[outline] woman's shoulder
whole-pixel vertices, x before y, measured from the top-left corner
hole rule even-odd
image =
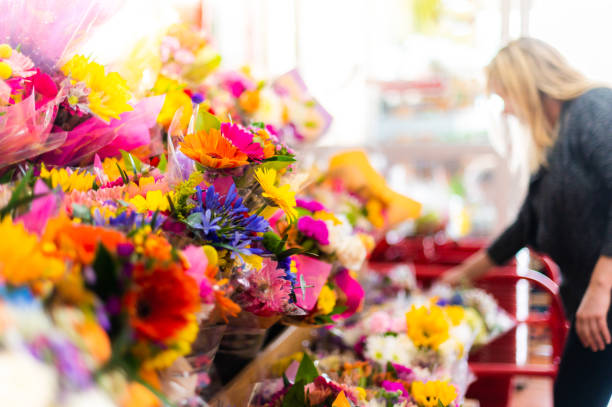
[[[612,112],[612,87],[598,87],[589,90],[571,101],[571,106],[570,110],[574,113],[578,114],[591,113],[596,113],[602,110],[609,112]]]

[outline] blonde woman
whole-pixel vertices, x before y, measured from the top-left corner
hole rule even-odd
[[[610,330],[612,319],[610,309],[612,279],[612,89],[597,86],[569,65],[554,48],[537,39],[523,38],[510,43],[499,52],[487,68],[489,90],[503,98],[505,105],[504,113],[515,116],[528,127],[536,152],[537,168],[532,177],[527,196],[515,222],[504,231],[487,250],[477,253],[462,265],[444,274],[441,280],[451,284],[478,278],[493,266],[508,262],[524,245],[549,255],[560,267],[562,274],[561,296],[568,317],[572,323],[554,389],[555,407],[566,406],[606,407],[612,393],[612,350]]]

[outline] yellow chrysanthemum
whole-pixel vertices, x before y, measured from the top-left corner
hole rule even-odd
[[[452,324],[452,325],[456,326],[460,324],[463,320],[465,316],[465,312],[463,307],[456,305],[450,305],[444,307],[444,310],[446,314],[450,320]]]
[[[127,173],[125,164],[123,163],[123,159],[118,160],[117,158],[111,157],[103,160],[102,165],[103,171],[110,181],[113,181],[121,177],[121,175],[117,166],[121,167],[123,171]]]
[[[439,345],[449,339],[449,324],[442,308],[434,305],[429,308],[423,306],[419,308],[412,306],[411,310],[406,313],[407,327],[407,334],[416,347],[426,347],[437,350]]]
[[[360,401],[366,401],[367,395],[367,393],[365,389],[361,387],[355,387],[354,389],[358,396]]]
[[[448,407],[454,401],[457,396],[457,392],[455,387],[444,381],[429,381],[426,383],[419,381],[414,381],[411,386],[411,395],[419,407],[438,407],[439,401],[444,407]]]
[[[92,187],[95,180],[96,176],[85,171],[74,171],[63,168],[60,169],[54,168],[49,171],[42,163],[40,177],[44,179],[50,179],[53,188],[60,186],[64,192],[70,192],[74,190],[81,191],[89,191]]]
[[[151,211],[165,211],[169,209],[169,202],[166,196],[159,190],[152,191],[147,191],[146,198],[141,195],[138,195],[128,201],[135,207],[137,211],[141,213]]]
[[[255,177],[261,186],[263,190],[262,196],[271,200],[285,213],[289,222],[293,222],[297,219],[297,215],[295,195],[288,184],[283,185],[279,187],[275,186],[277,174],[276,170],[272,169],[257,168],[255,171]]]
[[[69,77],[73,84],[80,82],[84,84],[88,90],[87,99],[88,106],[92,113],[108,123],[111,118],[119,119],[122,113],[133,110],[133,108],[128,103],[132,96],[126,82],[118,73],[114,72],[106,73],[104,66],[92,61],[81,55],[74,55],[61,69],[64,74]]]
[[[318,311],[325,315],[331,313],[336,305],[337,297],[336,292],[328,286],[324,285],[321,290],[317,302],[317,307]]]
[[[0,223],[0,259],[0,278],[13,285],[31,284],[43,280],[55,280],[62,276],[65,270],[65,265],[63,261],[50,255],[56,248],[51,242],[42,243],[37,235],[29,233],[21,223],[14,223],[9,216]]]
[[[241,256],[244,262],[253,269],[257,270],[258,271],[262,269],[263,265],[263,259],[261,256],[253,255],[243,255]]]
[[[192,321],[188,323],[186,327],[179,332],[167,349],[146,360],[143,367],[148,370],[158,370],[166,368],[172,365],[176,359],[191,352],[191,344],[195,341],[198,331],[198,325],[194,315],[189,315]]]
[[[324,210],[320,210],[315,212],[313,218],[317,220],[327,221],[328,220],[332,221],[335,225],[340,225],[343,223],[331,212],[329,212]]]

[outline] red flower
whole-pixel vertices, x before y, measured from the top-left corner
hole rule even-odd
[[[162,342],[172,338],[190,322],[189,315],[195,313],[199,306],[199,289],[195,280],[186,274],[184,269],[179,265],[175,264],[167,268],[155,268],[151,270],[146,269],[140,264],[135,267],[133,276],[135,285],[135,289],[126,296],[126,302],[132,325],[139,339],[143,339]]]

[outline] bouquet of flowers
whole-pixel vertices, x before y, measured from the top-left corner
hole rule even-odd
[[[417,217],[420,211],[420,204],[390,189],[382,176],[372,167],[363,151],[347,151],[333,156],[330,160],[328,170],[308,189],[308,194],[312,196],[337,213],[343,214],[357,230],[373,235],[377,238],[383,235],[385,231],[403,221]]]
[[[267,380],[256,385],[249,403],[251,407],[276,406],[291,406],[296,405],[344,407],[360,406],[383,407],[391,406],[418,407],[459,406],[456,387],[446,381],[430,380],[425,382],[417,379],[410,369],[400,365],[390,363],[384,367],[364,361],[355,361],[342,356],[329,356],[318,359],[316,367],[308,353],[298,355],[299,362],[294,360],[284,371],[282,379]]]
[[[35,0],[26,6],[3,0],[3,14],[0,34],[6,43],[0,45],[0,135],[2,139],[0,169],[25,160],[33,160],[41,156],[45,163],[58,165],[79,164],[90,164],[95,152],[103,158],[117,154],[120,149],[130,150],[150,143],[150,130],[155,124],[155,118],[161,108],[162,98],[144,99],[134,105],[126,81],[116,73],[108,71],[101,65],[81,55],[72,53],[77,41],[118,6],[119,2],[81,1],[67,5],[64,0],[44,1]]]

